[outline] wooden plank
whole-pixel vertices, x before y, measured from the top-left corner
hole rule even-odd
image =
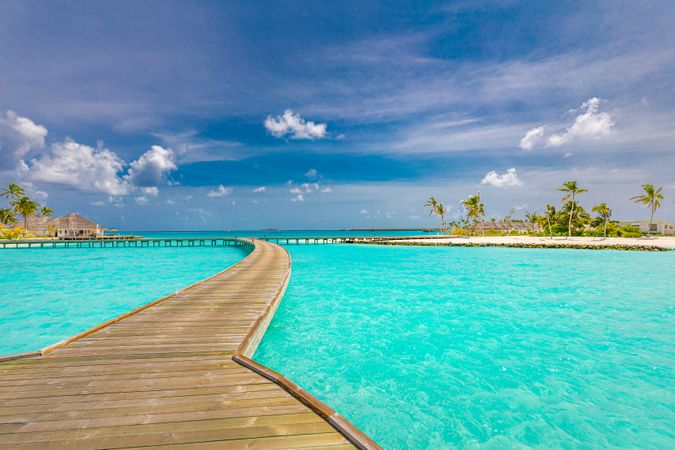
[[[353,448],[333,422],[312,410],[307,403],[255,371],[231,359],[243,342],[253,351],[283,294],[290,272],[290,260],[286,251],[275,244],[258,242],[249,256],[227,270],[188,288],[133,311],[47,349],[46,356],[0,363],[0,448],[78,449],[174,446],[201,448]]]

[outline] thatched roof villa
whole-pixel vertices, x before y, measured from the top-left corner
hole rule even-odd
[[[53,218],[33,216],[28,219],[28,230],[36,235],[63,238],[82,238],[99,237],[103,235],[105,228],[94,222],[75,213],[70,213],[60,217]]]

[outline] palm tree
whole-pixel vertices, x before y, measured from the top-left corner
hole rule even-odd
[[[438,204],[438,201],[432,195],[427,201],[424,206],[428,208],[429,208],[429,216],[430,216],[436,213]]]
[[[572,223],[575,210],[576,206],[575,198],[577,194],[580,194],[588,191],[587,189],[579,188],[576,181],[568,181],[563,184],[563,187],[557,190],[566,193],[561,202],[564,203],[568,200],[571,200],[571,209],[569,218],[568,231],[568,237],[572,237]]]
[[[436,213],[441,219],[441,228],[442,230],[445,226],[445,221],[444,217],[449,211],[443,204],[439,202],[437,205],[436,209]]]
[[[9,185],[0,192],[0,197],[11,199],[9,198],[17,199],[25,195],[24,188],[19,185],[14,183],[10,183]]]
[[[444,216],[450,211],[440,202],[438,202],[433,196],[428,199],[424,206],[429,208],[429,216],[434,214],[438,215],[441,219],[441,230],[443,230],[445,223]]]
[[[462,206],[466,209],[467,221],[472,221],[472,235],[474,232],[476,226],[478,222],[485,214],[484,210],[484,206],[482,202],[481,203],[480,192],[474,195],[467,198],[462,201]]]
[[[0,208],[0,224],[10,226],[14,225],[17,221],[13,211],[11,208]]]
[[[38,211],[39,205],[35,201],[26,196],[24,196],[12,202],[15,213],[20,215],[23,217],[24,231],[24,235],[28,234],[27,233],[28,227],[28,218],[36,214],[37,209]]]
[[[592,208],[592,211],[598,214],[597,219],[603,223],[604,229],[604,238],[608,237],[607,236],[607,227],[612,215],[612,210],[607,206],[605,202],[602,202]]]
[[[646,194],[633,197],[630,199],[637,203],[642,203],[650,208],[650,220],[649,224],[648,233],[651,232],[651,228],[653,221],[653,219],[656,209],[660,208],[661,205],[660,200],[663,200],[665,198],[661,192],[663,187],[656,188],[651,184],[645,184],[641,186]]]
[[[50,208],[46,206],[41,206],[39,211],[39,215],[42,217],[48,217],[52,215],[54,211]]]
[[[556,210],[554,206],[550,204],[547,204],[546,207],[545,215],[544,216],[547,222],[549,233],[551,239],[553,238],[552,227],[552,222],[554,222],[557,214]]]
[[[543,217],[538,215],[536,212],[532,213],[526,212],[525,216],[527,221],[532,225],[532,231],[533,233],[538,225],[540,226],[542,221]]]

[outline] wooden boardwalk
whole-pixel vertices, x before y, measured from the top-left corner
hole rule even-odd
[[[347,439],[349,432],[359,434],[346,421],[283,377],[249,360],[284,291],[290,271],[290,258],[284,249],[271,243],[256,241],[256,247],[250,255],[232,268],[119,321],[106,326],[37,358],[13,360],[0,363],[0,449],[80,449],[168,447],[198,449],[253,449],[314,448],[334,449],[353,448],[351,441],[361,448],[380,448],[363,436]]]

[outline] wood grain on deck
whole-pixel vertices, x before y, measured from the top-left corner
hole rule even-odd
[[[284,288],[290,269],[289,255],[282,247],[256,240],[256,247],[249,256],[233,267],[199,284],[171,296],[161,302],[76,340],[41,357],[0,362],[0,449],[38,448],[42,450],[55,449],[149,448],[162,447],[205,449],[353,448],[350,442],[320,416],[278,385],[232,360],[233,354],[263,311]]]

